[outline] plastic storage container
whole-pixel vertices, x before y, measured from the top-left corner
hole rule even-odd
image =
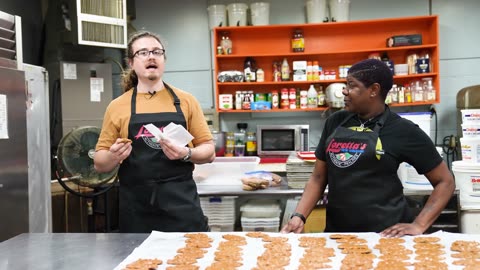
[[[228,18],[229,26],[246,26],[247,20],[247,12],[248,6],[244,3],[233,3],[228,5],[227,4]]]
[[[327,0],[309,0],[305,3],[306,5],[307,23],[320,23],[327,19],[328,19],[327,8]]]
[[[452,164],[452,170],[455,176],[455,180],[456,186],[459,190],[460,196],[459,196],[461,208],[480,209],[480,164],[476,163],[471,163],[463,161],[453,161]]]
[[[280,216],[281,210],[278,202],[274,200],[252,200],[241,206],[240,210],[242,214],[242,217],[251,218],[271,218]]]
[[[197,185],[241,185],[241,179],[244,175],[244,173],[256,170],[261,158],[252,156],[250,157],[216,157],[214,161],[211,163],[196,165],[193,173],[193,177]]]
[[[477,124],[461,124],[462,128],[462,133],[463,137],[468,138],[478,138],[478,137],[480,134],[480,122]]]
[[[462,118],[462,123],[465,124],[480,124],[480,109],[468,109],[466,110],[461,110]]]
[[[429,112],[413,112],[411,113],[398,113],[401,117],[409,120],[416,124],[430,137],[431,125],[431,113]]]
[[[200,204],[205,216],[209,217],[208,218],[210,229],[213,232],[229,232],[234,231],[234,225],[236,216],[235,209],[235,204],[236,196],[222,196],[218,197],[200,197]]]
[[[221,26],[227,26],[226,22],[227,17],[226,12],[226,6],[224,5],[210,5],[207,9],[209,17],[209,25],[210,29]]]
[[[279,217],[271,218],[252,218],[242,217],[241,220],[242,227],[242,231],[254,231],[275,232],[279,232],[280,219]]]
[[[256,2],[250,4],[251,16],[251,21],[252,25],[256,26],[259,25],[268,25],[269,23],[269,3],[265,2]]]
[[[465,138],[460,138],[460,139],[462,158],[463,161],[468,162],[475,163],[480,162],[480,138],[476,138],[474,137],[470,138],[464,137]]]

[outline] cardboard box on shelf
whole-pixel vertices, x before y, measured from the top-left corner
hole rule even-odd
[[[418,45],[422,45],[422,35],[418,34],[413,34],[411,35],[401,35],[393,36],[387,39],[386,43],[387,47],[409,46]]]

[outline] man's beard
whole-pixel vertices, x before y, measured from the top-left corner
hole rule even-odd
[[[157,74],[151,74],[147,76],[148,80],[153,81],[157,80],[159,77]]]

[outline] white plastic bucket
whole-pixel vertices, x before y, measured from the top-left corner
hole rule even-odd
[[[462,133],[463,137],[468,138],[476,138],[480,137],[480,122],[477,124],[461,124],[462,128]]]
[[[246,26],[247,20],[247,10],[248,6],[246,4],[242,3],[234,3],[227,5],[228,17],[229,26]]]
[[[475,138],[475,137],[471,138],[464,137],[460,138],[460,139],[462,158],[462,160],[466,162],[475,163],[480,162],[480,137]]]
[[[460,233],[473,234],[480,234],[480,210],[476,209],[471,209],[473,210],[461,210],[460,213]]]
[[[430,137],[431,125],[431,113],[429,112],[414,112],[412,113],[398,113],[401,117],[409,120],[416,124]]]
[[[480,124],[480,109],[464,109],[466,110],[461,110],[462,118],[462,123],[467,124]]]
[[[254,3],[251,3],[250,7],[251,13],[251,21],[252,25],[256,26],[261,25],[268,25],[269,23],[269,3],[263,2],[258,2]]]
[[[226,9],[225,5],[210,5],[207,9],[209,17],[209,25],[210,29],[221,26],[227,26],[227,18]]]
[[[307,2],[306,0],[306,5],[307,23],[320,23],[324,21],[328,16],[327,15],[327,0],[308,0]]]
[[[419,174],[413,166],[405,162],[400,164],[398,171],[398,175],[405,189],[406,188],[416,190],[433,190],[433,187],[426,177],[422,174]],[[443,157],[443,151],[441,147],[436,147],[439,154]]]
[[[480,163],[471,163],[463,161],[453,161],[452,164],[452,170],[455,176],[455,180],[456,186],[459,190],[460,196],[460,206],[467,208],[475,208],[480,209]]]
[[[349,19],[349,7],[350,1],[348,0],[331,0],[329,1],[330,13],[330,20],[333,21],[339,22],[348,21]]]

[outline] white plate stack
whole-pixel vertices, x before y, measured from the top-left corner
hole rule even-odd
[[[241,214],[242,212],[241,219],[242,231],[256,231],[275,232],[279,232],[281,208],[278,201],[274,200],[250,200],[240,208]]]
[[[200,197],[200,203],[204,213],[208,218],[210,228],[212,232],[230,232],[234,231],[235,215],[235,196],[224,196],[220,197]]]
[[[469,109],[465,110],[461,110],[462,118],[462,138],[460,138],[462,160],[452,162],[452,170],[455,176],[456,187],[459,189],[460,219],[460,229],[462,233],[480,233],[480,109]]]

